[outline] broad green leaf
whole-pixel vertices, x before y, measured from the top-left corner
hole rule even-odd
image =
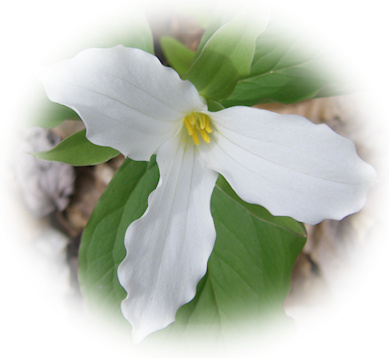
[[[198,333],[198,328],[207,327],[207,334],[211,333],[220,336],[223,332],[242,331],[250,324],[257,328],[273,318],[288,320],[283,311],[283,303],[290,290],[291,274],[294,264],[306,241],[306,232],[304,226],[290,218],[282,217],[274,217],[261,207],[243,202],[233,191],[224,179],[220,177],[213,194],[211,204],[217,235],[215,247],[209,260],[207,273],[198,285],[196,297],[178,311],[176,322],[158,335],[162,337],[172,334],[182,335],[184,331]]]
[[[250,204],[246,202],[239,198],[239,197],[230,186],[226,180],[220,175],[215,187],[242,207],[248,211],[255,217],[276,227],[282,228],[282,229],[298,236],[305,237],[307,233],[303,224],[289,217],[275,216],[271,215],[264,207],[257,205]]]
[[[197,50],[195,55],[195,59],[197,59],[201,53],[205,45],[208,41],[221,27],[230,22],[236,13],[226,6],[227,5],[220,2],[212,5],[215,5],[210,14],[210,18],[207,22],[206,26]]]
[[[96,311],[108,311],[117,317],[121,317],[120,304],[127,294],[120,285],[117,278],[117,268],[119,264],[125,257],[124,234],[131,222],[139,218],[147,208],[147,199],[151,191],[155,189],[159,178],[158,167],[153,159],[150,163],[144,162],[138,162],[127,159],[119,169],[103,194],[93,212],[83,234],[79,254],[79,279],[82,292],[88,304]]]
[[[250,74],[244,78],[239,80],[232,94],[221,103],[225,106],[246,105],[250,106],[259,103],[278,101],[284,103],[294,103],[306,99],[323,95],[337,95],[346,91],[345,81],[336,77],[329,68],[333,61],[330,55],[323,50],[319,51],[317,47],[310,45],[306,38],[299,32],[288,32],[287,25],[273,20],[266,30],[257,38],[255,53]]]
[[[160,39],[160,44],[164,54],[169,63],[169,65],[175,69],[180,75],[180,76],[187,72],[189,68],[192,63],[194,56],[194,52],[177,40],[171,37],[165,36]]]
[[[244,8],[229,22],[217,30],[209,39],[205,44],[200,53],[189,70],[182,78],[190,80],[194,84],[201,95],[208,99],[219,100],[223,99],[230,95],[239,79],[249,74],[255,50],[255,41],[258,36],[264,29],[266,25],[266,20],[260,17],[253,19],[249,8]]]
[[[213,112],[219,111],[224,109],[226,108],[219,103],[219,102],[212,100],[208,100],[207,102],[208,110],[212,112]]]
[[[177,321],[162,332],[155,334],[156,338],[165,334],[180,334],[199,325],[208,324],[218,330],[223,330],[241,322],[260,322],[269,316],[284,316],[282,304],[290,288],[291,271],[297,256],[301,251],[305,243],[305,228],[290,218],[274,217],[263,208],[243,202],[234,192],[221,176],[218,181],[212,197],[211,207],[217,233],[216,244],[208,264],[208,272],[198,285],[196,297],[177,312]],[[124,239],[125,231],[132,221],[140,217],[146,209],[148,195],[156,187],[158,179],[158,170],[155,163],[134,162],[128,159],[110,183],[95,209],[83,235],[80,251],[80,282],[85,299],[95,308],[100,306],[120,317],[120,303],[125,296],[125,292],[118,283],[116,272],[118,266],[125,256]]]
[[[90,142],[85,136],[86,130],[84,129],[66,138],[55,147],[48,151],[36,153],[33,153],[36,157],[41,159],[66,163],[75,166],[83,166],[94,165],[108,161],[120,153],[114,149],[108,147],[98,146]]]
[[[345,81],[340,81],[337,83],[327,83],[315,94],[314,98],[316,98],[338,96],[349,94],[353,92],[352,88],[353,88],[352,84]]]
[[[311,67],[306,63],[304,64],[269,72],[262,75],[254,76],[244,80],[239,81],[234,91],[231,96],[222,102],[222,106],[229,107],[240,105],[252,106],[259,103],[274,102],[274,101],[287,104],[297,102],[317,96],[320,91],[326,84],[327,80],[321,76],[320,70]],[[312,62],[310,65],[314,65]]]

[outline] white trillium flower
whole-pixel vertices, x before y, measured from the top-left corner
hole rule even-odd
[[[159,185],[149,196],[148,208],[142,217],[130,225],[125,236],[127,255],[118,270],[119,281],[129,294],[122,304],[122,312],[133,328],[133,335],[136,342],[174,322],[177,309],[194,298],[198,282],[206,272],[208,258],[213,250],[216,234],[210,210],[210,199],[219,173],[223,175],[238,195],[247,202],[262,205],[274,215],[289,216],[299,221],[315,224],[325,219],[340,219],[361,209],[365,202],[368,189],[376,175],[374,169],[359,158],[354,145],[351,141],[338,135],[325,125],[317,125],[298,115],[283,115],[260,109],[238,106],[215,112],[208,111],[207,106],[192,83],[182,80],[173,69],[163,66],[155,56],[138,49],[117,46],[109,49],[88,49],[69,60],[57,63],[46,69],[41,76],[48,96],[52,101],[68,106],[77,112],[85,123],[87,130],[87,138],[96,145],[112,147],[133,160],[146,161],[155,153],[160,173]]]

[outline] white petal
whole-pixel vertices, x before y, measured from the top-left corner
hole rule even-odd
[[[213,248],[216,235],[210,211],[210,200],[217,177],[216,173],[205,168],[201,159],[194,150],[192,141],[188,141],[186,147],[177,136],[162,146],[157,154],[157,162],[160,169],[160,181],[157,188],[149,197],[149,206],[144,216],[130,225],[126,233],[125,242],[127,256],[118,269],[119,280],[128,293],[127,299],[122,303],[122,312],[132,325],[134,340],[139,341],[149,334],[165,327],[174,321],[176,312],[180,306],[190,301],[195,295],[198,282],[206,272],[207,262]]]
[[[155,153],[161,144],[178,132],[183,118],[188,112],[195,110],[204,110],[206,107],[194,86],[190,82],[181,80],[175,71],[162,65],[156,57],[138,49],[128,48],[118,46],[110,49],[90,49],[83,51],[73,58],[55,64],[43,70],[40,74],[48,96],[53,101],[71,107],[80,115],[87,127],[87,138],[95,144],[115,148],[125,155],[135,160],[149,160],[150,156]]]
[[[340,219],[361,209],[364,204],[369,186],[376,176],[374,169],[358,157],[354,144],[349,140],[337,134],[325,125],[315,125],[303,117],[295,115],[282,115],[263,110],[245,107],[235,107],[210,114],[215,128],[211,145],[205,146],[202,155],[208,167],[222,174],[241,198],[246,201],[264,206],[274,215],[289,216],[303,222],[314,224],[326,219]]]

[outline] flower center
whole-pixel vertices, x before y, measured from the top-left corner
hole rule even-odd
[[[195,145],[199,145],[199,134],[205,143],[210,143],[211,139],[210,139],[209,135],[212,131],[210,124],[210,117],[204,113],[198,112],[192,112],[184,117],[184,123],[187,130],[189,136],[191,136],[193,141]]]

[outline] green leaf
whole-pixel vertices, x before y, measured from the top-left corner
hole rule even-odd
[[[327,80],[321,77],[319,70],[309,68],[308,63],[304,65],[286,68],[253,77],[240,81],[237,85],[232,95],[222,102],[223,106],[230,107],[240,105],[252,106],[259,103],[274,102],[274,101],[287,104],[296,102],[315,97],[326,84]]]
[[[210,13],[210,17],[208,21],[206,21],[205,30],[202,37],[195,55],[195,59],[197,59],[201,53],[205,45],[208,41],[215,33],[217,31],[223,26],[232,20],[232,19],[236,13],[235,9],[234,11],[224,4],[220,2],[220,3],[213,4],[214,8]]]
[[[33,153],[36,157],[41,159],[66,163],[75,166],[83,166],[94,165],[108,161],[120,153],[114,149],[108,147],[98,146],[90,142],[86,137],[86,130],[84,129],[66,138],[55,147],[48,151],[36,153]]]
[[[200,53],[189,70],[182,78],[190,80],[194,84],[201,95],[207,99],[220,100],[226,98],[233,90],[237,82],[240,78],[249,74],[255,50],[255,41],[258,36],[264,29],[266,25],[266,21],[260,18],[252,19],[250,12],[250,8],[244,8],[229,22],[217,30],[209,39],[205,44]]]
[[[244,78],[239,80],[232,94],[221,103],[226,107],[241,105],[251,106],[258,103],[271,102],[294,103],[306,99],[322,95],[337,95],[347,90],[343,79],[338,78],[328,69],[334,60],[324,50],[320,51],[309,44],[303,34],[288,31],[287,25],[273,20],[266,30],[257,38],[255,53],[250,74]]]
[[[155,334],[155,338],[169,334],[178,334],[189,331],[199,325],[210,324],[214,329],[222,331],[228,327],[249,321],[261,322],[269,316],[280,316],[285,318],[282,306],[290,288],[291,272],[297,256],[301,251],[305,243],[305,230],[303,225],[289,218],[272,216],[264,208],[246,203],[241,200],[221,176],[213,193],[211,207],[217,233],[216,244],[208,264],[208,272],[198,285],[196,297],[177,312],[177,321],[162,332]],[[80,252],[80,283],[87,302],[97,310],[99,306],[115,315],[120,317],[120,303],[125,296],[125,291],[119,285],[116,272],[118,266],[125,256],[124,239],[125,231],[132,221],[140,217],[146,209],[148,195],[156,187],[158,180],[158,169],[154,161],[150,163],[136,162],[127,159],[110,183],[95,209],[82,237]]]
[[[207,273],[198,285],[196,297],[178,311],[176,321],[158,336],[173,335],[182,335],[182,332],[196,332],[197,327],[207,327],[207,335],[211,333],[219,335],[226,331],[238,331],[246,329],[249,323],[257,327],[273,318],[287,320],[283,310],[283,303],[290,290],[291,274],[294,264],[306,241],[306,232],[303,225],[290,218],[282,217],[274,217],[262,207],[246,203],[239,198],[223,178],[219,177],[211,202],[212,213],[217,233],[215,247],[209,260]]]
[[[97,204],[83,234],[79,254],[79,280],[83,295],[90,306],[97,311],[107,311],[117,317],[121,317],[120,304],[125,297],[125,291],[119,284],[116,273],[118,265],[125,258],[124,235],[129,225],[143,214],[147,207],[147,199],[151,191],[155,189],[159,178],[158,168],[154,159],[150,163],[144,162],[138,162],[127,159],[119,169],[113,178]]]
[[[207,102],[208,110],[212,112],[213,112],[219,111],[224,109],[226,108],[219,103],[219,102],[212,100],[208,100]]]
[[[172,37],[165,36],[160,39],[160,44],[164,54],[169,63],[169,65],[175,69],[180,75],[180,76],[187,72],[189,68],[192,63],[195,53],[180,42]]]
[[[305,226],[301,223],[289,217],[274,216],[267,211],[264,207],[257,205],[250,204],[242,200],[234,191],[225,179],[220,175],[216,185],[216,187],[223,193],[249,212],[255,217],[276,227],[279,227],[291,233],[300,237],[305,237],[306,233]]]

